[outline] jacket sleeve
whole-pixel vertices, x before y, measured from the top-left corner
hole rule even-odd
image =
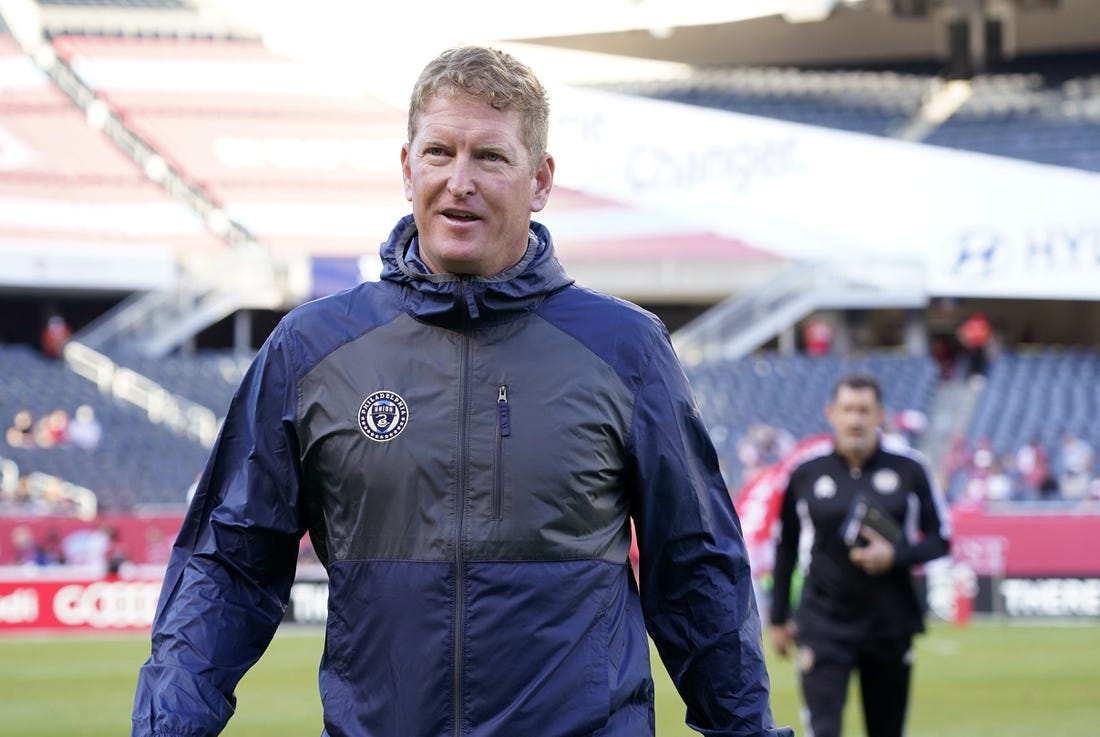
[[[914,491],[919,507],[917,523],[920,532],[910,544],[899,546],[896,551],[895,568],[906,568],[924,563],[948,554],[950,546],[950,517],[944,497],[924,463],[920,461],[914,461],[917,465],[915,476]]]
[[[698,411],[691,390],[666,335],[658,336],[640,379],[631,430],[637,493],[632,505],[639,545],[640,592],[648,630],[665,666],[686,705],[688,726],[704,734],[719,737],[752,737],[792,735],[791,729],[775,727],[770,704],[770,683],[763,655],[760,621],[753,590],[747,552],[739,522],[719,469],[717,456]]]
[[[249,369],[233,399],[173,549],[153,624],[151,656],[140,669],[133,713],[133,737],[205,737],[219,734],[234,711],[236,684],[265,650],[283,617],[295,571],[298,545],[305,530],[299,504],[300,469],[293,425],[295,386],[280,328],[276,329]]]
[[[797,511],[795,484],[796,486],[797,470],[792,473],[783,497],[780,516],[780,528],[775,553],[770,621],[774,625],[784,625],[791,617],[791,600],[793,575],[798,562],[801,524]]]

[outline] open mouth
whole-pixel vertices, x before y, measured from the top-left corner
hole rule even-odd
[[[480,219],[479,217],[471,213],[464,211],[450,210],[446,210],[441,213],[448,219],[463,222],[471,222]]]

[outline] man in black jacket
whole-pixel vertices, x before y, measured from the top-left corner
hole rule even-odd
[[[806,710],[807,732],[815,737],[839,737],[850,673],[859,670],[864,716],[868,737],[900,737],[903,731],[910,683],[912,636],[924,630],[924,607],[915,594],[910,568],[948,553],[949,523],[942,497],[921,461],[906,451],[884,449],[880,431],[884,415],[880,384],[869,374],[851,374],[838,380],[825,414],[835,434],[832,448],[804,462],[792,472],[782,505],[782,526],[775,559],[771,636],[776,651],[785,658],[798,643],[797,665]],[[813,535],[800,600],[792,622],[791,584],[804,531]]]

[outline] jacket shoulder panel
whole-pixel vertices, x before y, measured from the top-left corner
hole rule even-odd
[[[610,366],[624,383],[633,389],[640,385],[646,368],[658,341],[668,340],[668,330],[654,314],[630,302],[574,285],[565,288],[551,295],[538,310],[540,317],[572,337]]]
[[[277,331],[293,348],[294,361],[299,378],[313,370],[324,358],[343,345],[356,339],[401,315],[400,301],[393,292],[399,289],[387,282],[366,282],[356,286],[303,304],[290,311],[279,324]]]

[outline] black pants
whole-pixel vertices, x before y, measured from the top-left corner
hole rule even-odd
[[[853,646],[835,641],[800,638],[798,654],[799,677],[805,706],[806,737],[840,737],[842,719],[850,676],[853,670],[858,670],[867,737],[901,737],[904,727],[909,691],[912,662],[911,639],[881,641]]]

